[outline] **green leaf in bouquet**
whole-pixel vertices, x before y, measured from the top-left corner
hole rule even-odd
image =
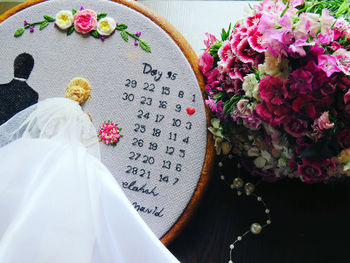
[[[344,0],[344,1],[340,6],[335,15],[337,16],[347,13],[349,11],[350,3],[349,5],[349,0]]]
[[[231,31],[231,22],[227,31],[225,31],[224,27],[222,30],[221,37],[222,41],[224,41],[228,39]]]
[[[72,10],[72,14],[75,15],[77,12],[77,10],[73,8]]]
[[[318,0],[315,0],[311,1],[307,1],[309,2],[309,6],[308,7],[305,11],[307,12],[319,14],[321,15],[322,14],[322,10],[325,9],[329,10],[331,15],[332,15],[336,17],[338,16],[336,14],[343,4],[344,2],[347,3],[348,3],[349,0],[334,0],[330,1]]]
[[[237,103],[241,98],[241,96],[237,94],[236,95],[232,97],[227,101],[224,104],[224,111],[223,109],[224,114],[232,114],[235,106]]]
[[[284,15],[287,11],[289,8],[290,2],[289,0],[286,4],[286,6],[282,13],[281,13],[280,17],[283,17]]]
[[[222,45],[222,42],[218,42],[214,44],[210,47],[209,52],[209,53],[214,59],[218,59],[218,51]]]

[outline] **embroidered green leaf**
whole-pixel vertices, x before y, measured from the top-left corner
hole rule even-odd
[[[77,10],[73,8],[72,10],[72,14],[75,15],[77,12]]]
[[[120,31],[124,30],[128,28],[128,26],[124,24],[120,24],[116,26],[116,29]]]
[[[140,40],[139,43],[140,47],[147,52],[151,53],[151,49],[149,44],[144,40]]]
[[[96,38],[99,38],[100,37],[99,33],[95,30],[93,30],[92,32],[91,30],[91,35]]]
[[[127,42],[128,42],[128,36],[125,30],[124,30],[120,32],[123,39]]]
[[[15,37],[19,37],[20,36],[24,33],[25,29],[22,27],[20,28],[18,28],[14,34]]]
[[[53,22],[56,20],[52,17],[47,15],[44,15],[44,19],[48,21],[49,22]]]
[[[41,30],[48,26],[49,24],[49,22],[45,21],[41,23],[39,30]]]
[[[101,13],[97,14],[97,20],[99,20],[107,16],[107,13]]]
[[[74,25],[73,25],[70,27],[69,28],[67,32],[67,36],[71,35],[74,31]]]

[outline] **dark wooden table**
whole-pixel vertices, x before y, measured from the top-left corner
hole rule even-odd
[[[266,228],[258,235],[249,235],[243,239],[234,251],[233,263],[278,263],[343,263],[350,262],[350,184],[346,183],[334,185],[309,185],[289,180],[275,183],[261,183],[255,192],[262,195],[270,208],[272,217],[272,224]],[[195,214],[178,238],[171,243],[169,248],[182,263],[229,262],[229,246],[236,237],[248,229],[252,222],[264,222],[264,208],[251,198],[234,196],[232,191],[220,180],[218,175],[214,172],[204,197]]]

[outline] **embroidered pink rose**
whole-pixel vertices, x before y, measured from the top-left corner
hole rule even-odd
[[[74,16],[74,26],[76,31],[83,34],[86,34],[93,30],[96,30],[97,26],[97,15],[94,11],[87,9],[86,9],[76,13]]]

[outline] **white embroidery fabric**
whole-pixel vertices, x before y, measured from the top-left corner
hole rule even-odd
[[[178,262],[174,256],[166,249],[144,222],[132,206],[108,169],[100,162],[96,131],[87,115],[76,102],[62,98],[55,98],[45,100],[19,113],[0,127],[0,134],[8,134],[0,139],[0,213],[0,263],[34,262],[39,263],[48,262],[52,263],[101,262],[105,263],[114,262]]]

